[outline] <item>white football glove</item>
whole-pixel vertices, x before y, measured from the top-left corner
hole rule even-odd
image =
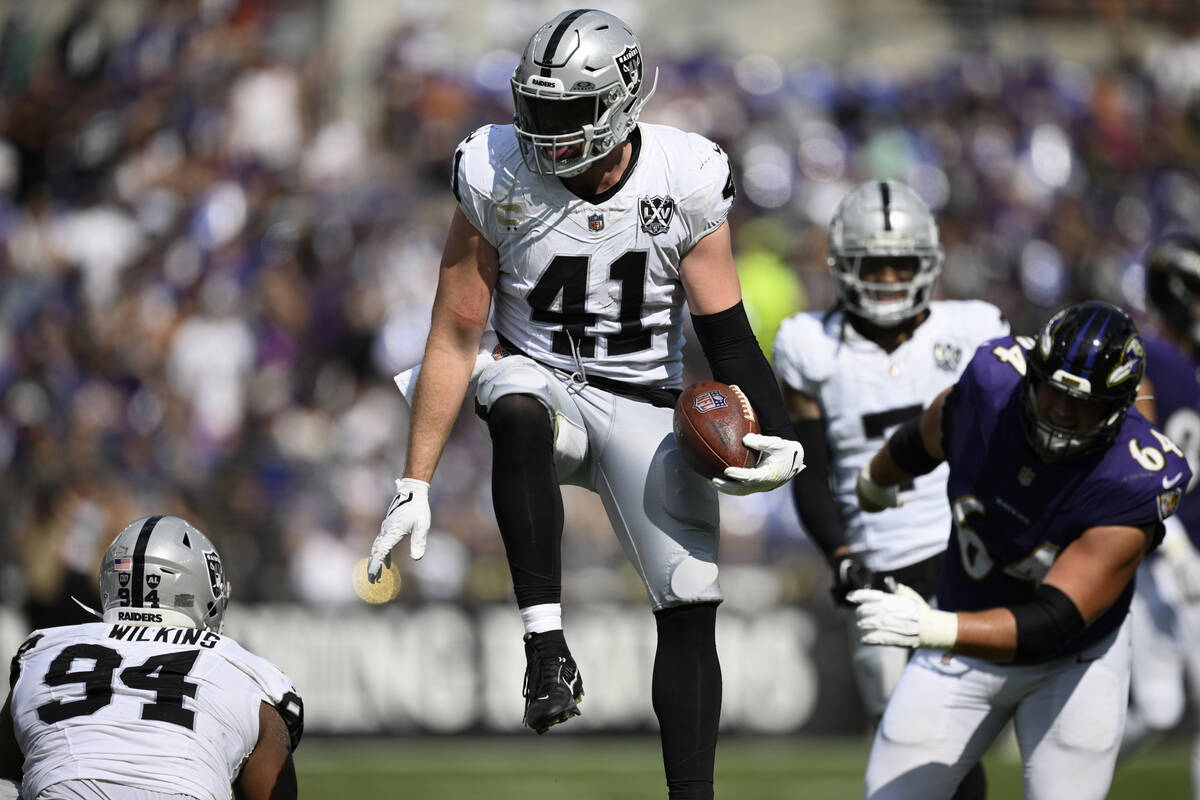
[[[391,566],[391,552],[404,536],[410,536],[410,557],[416,561],[424,555],[427,535],[431,524],[431,515],[428,498],[429,484],[420,480],[409,478],[402,478],[395,481],[397,493],[392,500],[379,532],[372,545],[367,571],[369,582],[374,583],[379,581],[384,566]]]
[[[1172,516],[1163,522],[1167,532],[1159,549],[1170,568],[1180,597],[1186,602],[1195,602],[1200,599],[1200,554],[1192,544],[1183,525],[1176,517]]]
[[[921,595],[909,587],[888,578],[888,584],[892,591],[882,591],[874,589],[859,589],[848,594],[847,599],[856,605],[856,624],[860,644],[887,645],[912,648],[923,647],[948,651],[957,642],[957,614],[931,608]]]
[[[730,495],[743,495],[772,490],[784,484],[804,469],[802,446],[799,442],[774,436],[748,433],[743,437],[743,443],[747,448],[761,452],[757,466],[747,468],[727,467],[724,472],[725,478],[714,478],[710,481],[718,490]]]

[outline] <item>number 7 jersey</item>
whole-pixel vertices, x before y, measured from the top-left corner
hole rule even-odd
[[[511,125],[483,127],[464,140],[455,153],[451,186],[466,218],[499,253],[499,275],[494,295],[493,323],[497,333],[542,364],[574,372],[581,365],[588,374],[645,386],[677,389],[682,383],[682,309],[684,295],[679,273],[680,261],[699,240],[719,227],[727,217],[735,193],[727,156],[709,139],[669,127],[640,123],[630,138],[634,150],[622,181],[599,196],[584,200],[570,192],[557,178],[534,175],[525,166]]]
[[[206,800],[229,800],[231,785],[258,740],[260,702],[267,702],[281,712],[295,747],[303,729],[303,705],[290,680],[269,662],[247,651],[232,639],[201,629],[97,623],[42,629],[29,635],[13,659],[10,677],[15,735],[26,760],[22,796],[33,797],[48,786],[73,779],[104,781],[166,794],[178,793]]]

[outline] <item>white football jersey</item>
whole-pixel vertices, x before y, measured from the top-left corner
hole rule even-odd
[[[856,475],[900,424],[920,414],[939,393],[955,383],[981,343],[1009,333],[1009,326],[995,306],[981,301],[934,301],[929,308],[929,317],[913,331],[913,336],[890,354],[846,323],[844,311],[800,313],[782,322],[775,340],[774,366],[783,383],[818,400],[823,410],[832,456],[832,481],[850,547],[875,571],[890,571],[930,558],[946,548],[952,521],[945,491],[948,469],[945,463],[900,490],[904,506],[869,515],[859,511],[855,494]]]
[[[720,227],[733,202],[734,188],[727,156],[714,143],[699,135],[641,122],[632,138],[635,159],[619,184],[595,199],[584,200],[569,192],[559,179],[535,175],[526,168],[511,125],[484,126],[462,142],[455,153],[452,183],[459,205],[468,220],[499,253],[499,274],[494,297],[493,322],[496,332],[530,356],[546,365],[574,372],[579,362],[587,374],[657,388],[679,388],[682,381],[682,306],[685,298],[679,274],[680,259],[704,236]]]
[[[200,629],[122,625],[97,622],[38,630],[28,637],[13,660],[12,708],[16,737],[25,757],[23,796],[33,797],[46,787],[68,779],[100,780],[167,794],[183,794],[204,800],[229,800],[231,783],[258,742],[260,702],[276,706],[295,736],[302,727],[302,704],[291,681],[271,663],[247,651],[232,639]]]

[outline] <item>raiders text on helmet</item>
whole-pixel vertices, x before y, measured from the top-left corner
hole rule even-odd
[[[514,126],[527,167],[541,175],[575,176],[626,140],[654,87],[644,93],[642,50],[636,36],[620,19],[601,11],[580,9],[564,12],[537,30],[530,40],[511,79],[514,102]]]
[[[1145,348],[1131,317],[1119,308],[1105,302],[1089,301],[1060,310],[1044,325],[1029,356],[1022,405],[1026,435],[1034,449],[1046,461],[1057,461],[1091,452],[1110,443],[1123,423],[1128,407],[1133,403],[1145,369]],[[1062,427],[1040,417],[1037,410],[1036,389],[1043,382],[1066,394],[1096,403],[1102,414],[1100,422],[1092,428],[1083,430]]]
[[[105,553],[100,570],[101,605],[104,622],[192,627],[220,632],[230,590],[219,554],[207,537],[185,520],[171,516],[152,516],[134,521],[118,535]]]
[[[864,182],[848,194],[835,211],[829,227],[828,262],[835,278],[839,299],[847,310],[880,326],[892,327],[924,310],[930,303],[934,284],[941,272],[943,254],[935,221],[925,202],[906,184],[893,180]],[[895,283],[866,281],[863,276],[868,259],[909,259],[915,271],[911,281]]]
[[[1188,234],[1179,233],[1166,236],[1155,244],[1146,258],[1146,293],[1149,302],[1161,317],[1164,325],[1178,336],[1191,343],[1196,353],[1200,355],[1200,322],[1196,310],[1200,295],[1200,240]]]

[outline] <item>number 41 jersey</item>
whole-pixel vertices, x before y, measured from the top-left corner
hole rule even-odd
[[[167,794],[179,793],[206,800],[229,800],[231,784],[257,743],[261,701],[277,707],[296,745],[303,727],[302,704],[290,680],[271,663],[249,652],[230,638],[195,628],[145,627],[96,622],[34,631],[14,656],[10,678],[16,738],[26,759],[22,796],[33,797],[46,787],[65,780],[81,779],[105,781]]]
[[[498,334],[540,363],[574,372],[581,364],[587,374],[644,386],[678,388],[682,381],[682,309],[684,295],[679,273],[679,262],[700,239],[718,228],[727,217],[735,192],[727,156],[715,144],[699,135],[641,122],[630,138],[633,149],[628,169],[619,183],[601,195],[585,200],[570,192],[558,178],[535,175],[526,169],[511,125],[482,127],[461,143],[454,156],[453,189],[464,216],[499,253],[499,274],[494,296],[493,324]]]

